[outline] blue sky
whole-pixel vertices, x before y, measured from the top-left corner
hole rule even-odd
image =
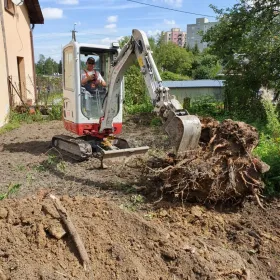
[[[181,30],[186,31],[187,24],[194,24],[197,18],[202,16],[177,12],[139,4],[125,0],[39,0],[45,21],[43,25],[35,25],[34,34],[35,61],[37,61],[40,53],[57,61],[61,59],[61,48],[71,40],[71,32],[76,22],[77,37],[77,41],[85,43],[103,44],[107,45],[113,41],[117,41],[123,36],[130,36],[132,29],[140,29],[146,32],[148,36],[154,36],[161,31],[167,31],[175,27],[181,28]],[[183,11],[206,15],[209,21],[215,21],[215,14],[209,6],[211,3],[219,8],[232,7],[238,0],[138,0],[136,1]]]

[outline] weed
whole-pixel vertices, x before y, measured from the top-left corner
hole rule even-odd
[[[62,161],[58,162],[56,166],[58,170],[64,173],[66,170],[66,165],[65,161]]]
[[[10,183],[8,189],[8,191],[6,193],[0,194],[0,200],[2,200],[6,198],[11,194],[12,194],[16,193],[19,189],[21,185],[22,184],[14,184]]]
[[[44,165],[41,164],[37,165],[36,165],[32,168],[38,172],[42,172],[46,171],[46,169]]]
[[[26,168],[24,165],[20,164],[16,166],[16,169],[19,171],[24,171]]]
[[[150,125],[153,126],[161,126],[162,125],[162,121],[161,118],[157,117],[156,117],[152,119]]]
[[[56,165],[57,163],[57,156],[55,155],[48,155],[48,158],[46,162],[48,166],[49,165],[52,166],[52,165]]]
[[[133,195],[130,197],[130,201],[126,203],[121,205],[120,208],[122,209],[124,208],[128,210],[133,212],[137,210],[139,207],[139,206],[143,204],[145,200],[143,196],[139,194],[135,194],[137,195]]]
[[[32,184],[30,183],[36,179],[34,175],[31,173],[27,173],[26,178],[28,184]]]
[[[49,116],[49,120],[61,120],[62,118],[62,105],[58,104],[54,104],[56,105],[52,105],[50,109],[48,111]]]
[[[151,212],[150,212],[146,214],[145,213],[144,218],[147,220],[151,220],[155,217],[155,213]]]

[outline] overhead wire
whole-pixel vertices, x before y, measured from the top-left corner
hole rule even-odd
[[[200,16],[211,17],[215,18],[215,16],[200,14],[186,11],[170,8],[165,7],[151,4],[141,2],[133,0],[127,0],[127,1],[136,3],[148,6],[150,6],[154,7],[168,10],[173,11],[189,14],[197,15]]]

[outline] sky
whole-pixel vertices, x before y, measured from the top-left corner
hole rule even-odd
[[[71,31],[75,26],[77,42],[108,45],[119,40],[124,36],[130,36],[133,28],[142,30],[149,36],[155,36],[162,31],[169,31],[173,28],[179,28],[186,33],[187,24],[194,24],[199,17],[206,17],[211,22],[216,21],[215,14],[209,6],[211,4],[219,8],[223,8],[232,7],[238,0],[135,0],[135,1],[177,10],[184,11],[184,13],[145,5],[126,0],[39,0],[44,19],[44,24],[35,24],[34,35],[35,60],[38,61],[39,55],[43,54],[46,58],[50,57],[58,62],[61,58],[61,53],[62,47],[71,41]]]

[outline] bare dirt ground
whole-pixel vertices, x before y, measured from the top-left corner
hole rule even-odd
[[[194,279],[240,279],[253,280],[280,279],[280,200],[264,201],[266,211],[260,208],[253,197],[246,199],[242,206],[237,207],[222,205],[210,208],[198,204],[184,203],[175,200],[163,200],[157,203],[153,197],[144,195],[145,185],[141,185],[140,175],[142,170],[134,161],[123,164],[111,164],[107,170],[98,169],[100,162],[95,159],[77,163],[53,154],[49,147],[52,135],[66,133],[60,120],[46,123],[36,123],[22,126],[16,130],[0,135],[0,167],[1,173],[0,194],[4,194],[15,186],[19,187],[17,192],[11,194],[0,202],[0,279],[122,279],[157,280]],[[152,128],[144,121],[136,119],[125,126],[123,138],[128,138],[131,144],[136,146],[145,145],[152,147],[152,153],[159,153],[163,150],[168,151],[170,146],[168,139],[158,128]],[[52,232],[52,228],[61,229],[63,225],[48,195],[52,193],[61,198],[61,202],[70,215],[83,241],[90,259],[91,273],[84,271],[80,257],[70,235],[57,239]]]

